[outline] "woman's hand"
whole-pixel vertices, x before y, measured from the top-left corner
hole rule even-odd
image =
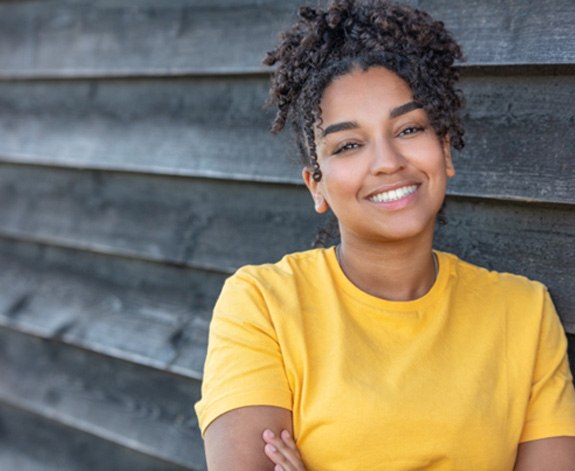
[[[271,430],[267,429],[263,433],[262,437],[266,443],[264,450],[267,457],[276,465],[273,471],[305,471],[305,467],[295,443],[291,435],[287,430],[283,430],[278,438]]]

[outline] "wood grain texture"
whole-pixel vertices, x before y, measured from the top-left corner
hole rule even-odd
[[[212,269],[229,273],[240,265],[280,259],[284,253],[309,247],[319,220],[313,211],[311,199],[305,190],[298,187],[163,177],[145,177],[140,175],[31,168],[4,165],[0,169],[0,235],[106,253],[130,256],[173,264]]]
[[[117,445],[87,433],[74,429],[45,417],[0,403],[0,469],[7,471],[57,471],[70,470],[81,471],[85,470],[96,471],[181,471],[195,469],[171,464]],[[206,469],[198,466],[197,471]]]
[[[177,1],[162,2],[118,0],[113,2],[103,0],[95,1],[52,1],[0,2],[0,68],[3,76],[55,76],[165,75],[199,73],[231,73],[260,71],[262,59],[267,48],[274,44],[276,34],[290,23],[296,1],[290,0],[280,2],[260,0],[256,1]]]
[[[464,120],[466,128],[466,147],[462,152],[454,154],[457,175],[450,183],[449,194],[481,197],[575,204],[575,133],[567,131],[575,126],[575,115],[569,111],[575,107],[575,75],[517,75],[509,73],[504,76],[467,76],[463,83],[467,98]]]
[[[158,460],[166,461],[166,469],[201,469],[205,467],[202,446],[193,405],[199,397],[199,382],[151,369],[141,367],[63,345],[58,342],[43,340],[0,328],[0,353],[2,368],[2,381],[0,385],[0,402],[29,412],[75,430],[80,441],[84,433],[150,458],[150,464]],[[110,457],[102,459],[102,463],[107,461],[111,469],[129,469],[115,467]],[[93,440],[97,446],[99,440]]]
[[[213,305],[226,275],[128,259],[0,239],[0,285],[11,287],[0,291],[0,325],[43,338],[54,338],[66,344],[73,345],[137,364],[173,372],[191,379],[201,379],[206,348],[208,327]]]
[[[276,34],[292,23],[296,6],[304,3],[299,0],[206,1],[181,0],[164,2],[118,0],[90,2],[86,0],[44,2],[38,0],[23,2],[0,1],[0,70],[3,77],[152,75],[236,73],[262,72],[261,60],[265,52],[276,44]],[[471,0],[456,6],[449,0],[414,0],[408,3],[417,5],[442,19],[463,45],[469,64],[540,64],[571,63],[575,62],[575,49],[564,45],[574,43],[575,6],[571,0],[526,0],[519,2],[488,0]]]
[[[156,80],[52,81],[24,82],[0,82],[0,131],[4,137],[0,142],[0,160],[88,168],[101,168],[161,174],[255,180],[300,182],[300,167],[292,163],[289,153],[295,154],[285,136],[273,137],[269,131],[274,111],[264,109],[269,80],[253,77]]]
[[[268,131],[272,113],[262,109],[267,93],[267,80],[255,77],[237,77],[224,79],[131,80],[0,83],[0,160],[7,162],[60,166],[236,180],[301,184],[300,168],[295,147],[287,134],[273,138]],[[504,75],[466,74],[462,83],[468,102],[464,117],[467,145],[462,152],[454,153],[458,175],[450,184],[450,194],[494,198],[563,203],[575,203],[575,133],[567,132],[575,123],[573,114],[568,111],[575,108],[575,74],[550,74]]]
[[[575,43],[575,32],[572,26],[575,21],[575,3],[570,0],[517,1],[507,0],[470,0],[455,4],[450,0],[415,0],[414,4],[442,20],[446,26],[461,43],[469,64],[542,64],[565,63],[571,64],[575,62],[575,51],[565,46]]]

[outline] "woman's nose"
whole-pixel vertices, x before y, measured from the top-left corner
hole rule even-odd
[[[371,173],[375,175],[378,174],[392,174],[404,168],[406,162],[404,157],[399,150],[387,139],[383,138],[374,143],[372,154],[372,158]]]

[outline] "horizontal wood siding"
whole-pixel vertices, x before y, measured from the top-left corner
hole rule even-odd
[[[5,165],[0,167],[0,233],[8,236],[154,260],[224,271],[231,273],[238,265],[277,259],[285,249],[294,250],[309,247],[317,222],[308,196],[300,186],[260,185],[244,182],[215,181],[94,171],[75,171],[60,169]],[[234,244],[228,243],[232,236]]]
[[[199,395],[211,311],[225,278],[240,265],[278,260],[284,253],[308,248],[323,218],[317,217],[301,180],[296,150],[288,135],[273,137],[268,133],[273,111],[264,108],[269,78],[260,60],[274,44],[277,33],[292,21],[298,0],[138,0],[31,0],[24,2],[0,0],[0,265],[0,469],[36,470],[204,470],[205,464],[193,406]],[[493,269],[517,272],[546,283],[569,335],[571,364],[575,365],[575,132],[575,28],[575,3],[571,0],[527,0],[520,2],[493,0],[410,0],[443,20],[463,45],[467,61],[462,67],[461,87],[467,96],[465,150],[454,153],[457,175],[450,183],[445,211],[448,224],[437,228],[437,247]]]
[[[264,53],[274,45],[277,32],[291,22],[296,5],[304,3],[298,0],[173,0],[161,3],[149,0],[134,2],[126,0],[107,1],[73,0],[12,2],[5,0],[0,3],[0,68],[4,77],[78,77],[93,76],[254,73],[262,71],[261,60]],[[575,6],[571,0],[528,0],[521,2],[490,0],[470,0],[456,7],[451,0],[414,0],[407,2],[422,7],[443,20],[464,46],[469,64],[574,64],[575,49],[564,46],[573,40],[572,20],[575,15]]]
[[[126,448],[120,448],[113,442],[97,437],[91,433],[86,433],[75,427],[71,427],[56,420],[18,407],[13,407],[0,403],[0,435],[2,439],[0,446],[0,470],[34,471],[89,470],[95,469],[102,470],[174,471],[194,469],[189,466],[182,467]]]
[[[0,144],[0,161],[80,168],[99,168],[146,173],[257,181],[300,182],[300,171],[296,163],[295,153],[286,136],[271,137],[269,129],[273,113],[263,110],[269,80],[264,76],[236,76],[232,77],[198,77],[166,79],[132,79],[0,82],[0,130],[8,136]]]
[[[450,183],[450,194],[475,196],[482,198],[509,199],[525,201],[574,204],[575,200],[575,133],[566,131],[573,128],[575,123],[573,114],[565,110],[575,109],[575,74],[556,71],[550,74],[515,71],[511,70],[502,75],[465,74],[462,83],[467,101],[467,107],[464,115],[466,146],[462,152],[454,154],[457,176]]]
[[[33,244],[0,238],[0,262],[4,269],[0,274],[0,284],[11,287],[0,297],[0,325],[46,339],[57,339],[61,342],[132,362],[176,373],[195,380],[201,379],[211,310],[226,274],[108,255],[39,244]]]
[[[5,364],[0,389],[0,399],[8,405],[33,412],[51,419],[63,425],[94,435],[100,439],[119,444],[128,449],[159,458],[171,463],[197,469],[203,466],[203,453],[194,411],[190,404],[199,399],[199,382],[180,378],[171,374],[121,361],[63,345],[59,342],[40,339],[3,329],[0,333],[0,346]]]
[[[164,75],[198,73],[240,73],[262,71],[260,63],[266,46],[272,46],[276,34],[285,24],[285,20],[294,10],[295,1],[278,1],[220,0],[212,1],[178,0],[160,3],[148,0],[133,2],[127,0],[109,1],[34,1],[13,3],[6,1],[0,9],[0,45],[0,67],[5,77],[48,76],[63,77],[135,75]]]

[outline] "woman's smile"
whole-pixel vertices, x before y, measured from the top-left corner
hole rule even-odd
[[[402,186],[396,189],[389,190],[381,192],[369,197],[368,199],[376,203],[386,203],[400,200],[405,198],[411,195],[417,191],[418,185],[408,185],[406,186]]]

